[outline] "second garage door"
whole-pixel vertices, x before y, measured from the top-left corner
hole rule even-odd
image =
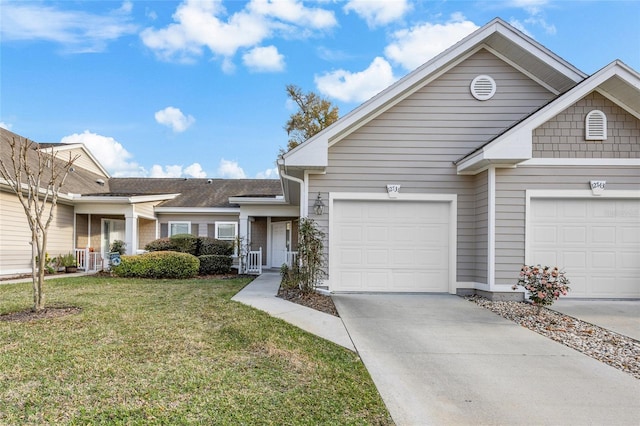
[[[333,227],[330,239],[330,279],[332,291],[427,292],[448,292],[449,272],[449,257],[450,204],[445,202],[402,201],[394,200],[377,201],[349,200],[335,200],[333,206]]]
[[[640,298],[640,199],[531,199],[530,263],[561,267],[565,270],[570,281],[570,297],[601,298]]]

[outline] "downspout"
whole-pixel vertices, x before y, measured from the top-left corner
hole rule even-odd
[[[279,172],[280,176],[288,180],[296,182],[300,185],[300,217],[307,217],[307,199],[305,191],[305,185],[303,180],[299,178],[287,174],[284,170],[285,167],[283,159],[278,159],[278,165],[282,166]]]

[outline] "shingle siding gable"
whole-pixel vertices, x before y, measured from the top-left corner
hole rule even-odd
[[[597,92],[593,92],[533,131],[533,158],[640,158],[640,120]],[[588,113],[595,109],[602,111],[607,116],[607,139],[603,141],[597,140],[585,140],[585,119]]]

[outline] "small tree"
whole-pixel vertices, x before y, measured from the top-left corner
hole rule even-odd
[[[297,271],[299,287],[302,291],[311,291],[319,284],[324,275],[324,242],[325,234],[317,226],[313,219],[305,218],[301,218],[299,226],[298,265]]]
[[[31,232],[32,255],[31,260],[33,289],[34,311],[44,310],[45,306],[45,296],[43,286],[46,261],[47,232],[54,217],[54,213],[60,190],[66,179],[72,166],[79,156],[72,157],[70,153],[68,161],[57,160],[55,150],[43,151],[33,142],[26,139],[18,141],[14,137],[8,141],[11,151],[11,159],[8,165],[0,157],[0,175],[16,195],[22,206]]]
[[[304,94],[299,86],[291,85],[286,85],[287,94],[297,105],[299,110],[291,115],[285,126],[289,139],[287,147],[287,151],[289,151],[324,129],[338,120],[339,116],[339,109],[327,100],[312,92]]]

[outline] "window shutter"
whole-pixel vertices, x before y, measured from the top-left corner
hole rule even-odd
[[[593,110],[587,114],[586,119],[585,128],[586,126],[586,132],[585,140],[607,140],[607,124],[606,115],[602,111],[598,110]]]
[[[168,237],[168,223],[161,223],[160,228],[160,236],[161,238],[165,238]]]
[[[199,224],[193,224],[192,222],[191,227],[191,234],[195,236],[198,236],[199,234]]]

